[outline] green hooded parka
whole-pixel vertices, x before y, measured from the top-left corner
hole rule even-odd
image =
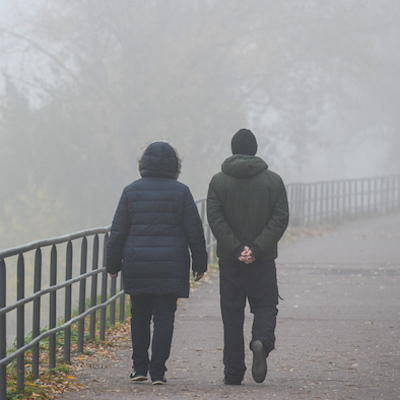
[[[256,259],[263,260],[274,260],[277,256],[277,243],[282,236],[288,224],[289,212],[286,191],[282,180],[279,175],[269,170],[267,165],[260,157],[249,155],[236,154],[224,160],[220,172],[214,175],[210,183],[207,198],[207,214],[210,227],[217,240],[217,256],[221,259],[231,260],[237,259],[244,247],[248,246],[252,251]]]

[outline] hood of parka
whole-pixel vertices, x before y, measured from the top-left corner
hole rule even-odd
[[[237,154],[235,154],[224,161],[220,169],[225,173],[233,177],[240,179],[247,178],[255,175],[259,173],[264,170],[268,169],[268,165],[260,158],[256,156]]]
[[[142,177],[159,177],[177,179],[180,171],[180,163],[177,155],[173,147],[166,142],[158,141],[150,144],[144,152],[139,162],[139,170]]]

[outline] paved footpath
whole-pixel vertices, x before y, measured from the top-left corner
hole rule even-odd
[[[251,376],[251,351],[245,351],[248,369],[242,386],[225,386],[222,382],[223,375],[222,356],[222,328],[219,309],[218,278],[217,272],[186,300],[181,301],[177,313],[171,358],[168,362],[167,385],[154,387],[150,383],[134,384],[129,381],[131,352],[129,348],[118,351],[114,358],[98,362],[81,372],[78,379],[88,387],[84,390],[63,394],[59,399],[125,400],[135,397],[145,399],[221,399],[225,398],[246,399],[342,399],[385,400],[400,399],[400,214],[368,220],[349,223],[317,237],[308,237],[281,244],[277,262],[280,293],[283,299],[279,306],[276,350],[269,356],[267,380],[261,384],[254,383]],[[246,319],[246,339],[250,339],[252,315],[248,313]]]

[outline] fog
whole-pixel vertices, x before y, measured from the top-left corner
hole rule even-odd
[[[190,187],[195,198],[204,197],[211,177],[230,154],[230,138],[239,129],[245,127],[254,131],[259,143],[258,154],[288,183],[400,174],[399,98],[400,94],[400,3],[394,0],[247,0],[155,0],[149,1],[103,0],[0,0],[0,249],[81,229],[110,224],[123,187],[138,178],[137,159],[149,142],[162,139],[173,143],[183,159],[181,180]]]

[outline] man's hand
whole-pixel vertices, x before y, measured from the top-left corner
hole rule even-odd
[[[204,274],[205,273],[201,273],[193,271],[193,273],[194,281],[196,282],[203,278]]]
[[[114,274],[109,273],[109,276],[112,278],[117,278],[118,277],[118,273]]]
[[[252,252],[248,246],[245,246],[244,249],[239,258],[239,260],[247,264],[250,264],[254,262],[255,260],[255,258]]]

